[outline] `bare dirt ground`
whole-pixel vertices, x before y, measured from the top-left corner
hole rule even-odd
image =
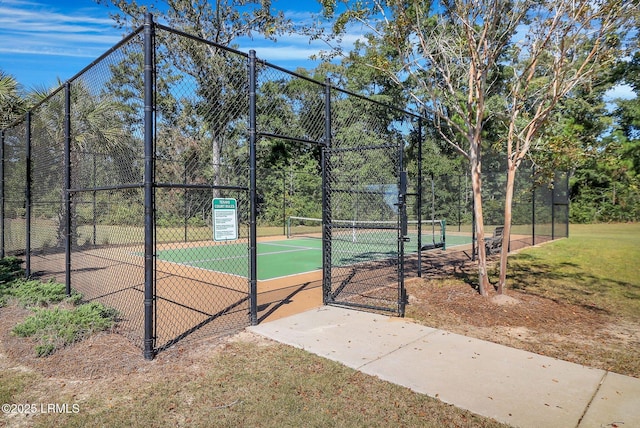
[[[507,297],[483,298],[469,286],[439,281],[427,281],[418,278],[406,281],[409,297],[407,316],[433,327],[507,345],[513,347],[628,375],[640,377],[640,358],[635,351],[640,348],[640,325],[618,320],[610,315],[586,308],[510,290]],[[18,365],[38,372],[47,377],[65,379],[92,379],[164,369],[181,370],[194,364],[209,351],[220,348],[229,338],[205,338],[180,344],[160,353],[152,363],[142,358],[142,350],[117,332],[102,333],[63,349],[46,358],[35,357],[33,341],[11,335],[10,330],[29,314],[29,310],[12,305],[0,309],[0,369]],[[624,359],[616,363],[616,358]]]

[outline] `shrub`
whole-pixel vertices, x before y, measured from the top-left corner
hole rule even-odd
[[[24,306],[45,306],[54,303],[65,301],[76,304],[81,300],[82,296],[73,290],[71,296],[66,296],[66,289],[65,285],[51,281],[44,283],[37,280],[17,279],[12,283],[10,288],[5,291],[5,294],[14,297]]]
[[[25,321],[15,326],[12,332],[21,337],[35,337],[39,342],[35,350],[38,357],[50,355],[56,350],[80,340],[96,332],[106,330],[112,327],[118,314],[114,309],[108,308],[99,303],[92,302],[70,309],[58,308],[49,309],[37,308],[33,309],[34,314],[26,318]]]
[[[20,265],[24,262],[16,257],[7,257],[0,260],[0,283],[12,281],[23,275],[24,272]]]

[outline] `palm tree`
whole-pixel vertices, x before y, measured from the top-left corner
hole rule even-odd
[[[0,69],[0,129],[3,129],[13,122],[25,112],[25,101],[21,94],[22,90],[21,86],[15,78]]]
[[[122,105],[107,91],[93,94],[85,81],[78,79],[71,83],[71,104],[70,119],[71,137],[70,158],[72,173],[71,187],[89,188],[97,185],[96,181],[102,177],[101,181],[122,178],[125,173],[124,168],[131,168],[134,149],[130,142],[126,126],[121,118]],[[33,176],[40,183],[50,183],[49,186],[38,186],[32,190],[34,202],[64,200],[64,167],[65,117],[65,91],[56,91],[38,90],[31,93],[31,100],[35,106],[32,110],[32,130]],[[64,207],[61,203],[57,215],[59,220],[57,246],[63,246],[65,237]],[[72,219],[72,245],[77,245],[78,232],[77,225],[77,204],[72,204],[70,215]],[[141,181],[141,174],[131,179],[137,181]]]

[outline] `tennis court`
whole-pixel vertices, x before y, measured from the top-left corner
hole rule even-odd
[[[288,240],[277,240],[257,243],[257,250],[258,256],[257,271],[258,280],[265,280],[318,270],[322,268],[322,241],[317,239],[292,239]],[[221,245],[205,245],[179,249],[170,249],[158,251],[156,259],[182,265],[244,277],[248,277],[248,263],[238,263],[239,258],[248,259],[248,254],[230,257],[229,254],[241,254],[246,251],[246,243],[226,243]]]
[[[315,237],[301,237],[257,242],[257,279],[262,281],[315,271],[322,269],[322,240]],[[242,253],[246,251],[246,243],[236,243],[230,242],[222,244],[209,244],[186,248],[161,250],[156,253],[158,260],[196,268],[244,277],[248,277],[248,264],[239,261],[249,257]],[[348,266],[360,263],[394,258],[398,255],[397,238],[392,234],[376,235],[376,239],[365,239],[362,233],[355,234],[350,230],[335,233],[333,239],[346,239],[351,242],[347,251],[334,249],[332,253],[333,266]],[[470,236],[447,236],[447,247],[471,243]],[[406,254],[417,252],[416,238],[412,237],[405,245]],[[433,239],[431,235],[423,235],[423,243]]]

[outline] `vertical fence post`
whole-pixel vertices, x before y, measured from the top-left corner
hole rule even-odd
[[[417,193],[416,197],[417,209],[417,230],[418,234],[417,238],[418,270],[417,276],[422,278],[422,200],[422,148],[423,144],[422,131],[422,115],[418,119],[418,139],[417,180]]]
[[[184,193],[184,202],[183,206],[184,210],[183,216],[184,218],[183,226],[184,228],[183,239],[185,243],[188,242],[188,233],[189,199],[188,201],[189,195],[188,190],[186,186],[188,181],[187,175],[188,175],[187,169],[188,167],[186,158],[183,163],[184,167],[183,182],[185,186]]]
[[[478,252],[477,246],[476,227],[475,203],[475,198],[473,194],[473,185],[472,187],[472,223],[472,261],[476,261],[477,252]]]
[[[26,145],[25,174],[25,234],[25,274],[27,278],[31,275],[31,195],[31,183],[32,179],[31,174],[31,111],[26,112],[26,126],[25,141]]]
[[[5,164],[5,134],[4,130],[0,130],[0,258],[5,258],[5,172],[4,168]]]
[[[97,244],[97,191],[93,189],[92,194],[92,242],[94,246]],[[97,185],[97,166],[96,155],[94,152],[92,155],[93,170],[92,179],[92,186],[95,188]]]
[[[554,240],[555,238],[555,226],[556,218],[555,220],[556,194],[556,175],[557,175],[554,171],[554,178],[552,182],[551,195],[551,239]]]
[[[71,216],[71,197],[70,193],[71,185],[71,163],[70,159],[71,143],[71,85],[67,81],[64,86],[65,90],[65,96],[64,107],[65,111],[64,116],[64,187],[63,191],[64,205],[64,215],[61,221],[65,222],[64,226],[65,236],[65,288],[67,296],[71,296],[71,255],[73,234]]]
[[[564,196],[563,202],[565,203],[565,208],[563,220],[564,221],[565,231],[564,237],[569,239],[569,226],[570,202],[569,197],[570,199],[569,192],[569,174],[566,170],[562,175],[562,179]]]
[[[399,159],[397,172],[398,176],[398,218],[399,222],[398,235],[398,304],[397,315],[401,317],[405,316],[406,293],[404,280],[405,276],[404,266],[405,240],[408,239],[406,201],[407,203],[407,175],[404,169],[404,158],[403,160],[404,145],[400,143],[398,149],[398,155]]]
[[[249,250],[250,273],[249,277],[250,299],[250,319],[251,325],[257,325],[257,222],[256,224],[257,216],[256,173],[256,80],[256,54],[255,50],[250,50],[249,53],[249,152],[249,181],[250,215]]]
[[[282,183],[283,187],[282,188],[283,192],[282,211],[283,231],[283,235],[287,235],[287,227],[286,204],[287,200],[286,197],[287,189],[286,176],[287,178],[286,171],[286,167],[282,167]]]
[[[332,235],[331,226],[331,205],[330,200],[331,196],[329,188],[330,174],[328,170],[330,167],[330,154],[329,150],[332,145],[331,103],[331,85],[328,77],[325,81],[325,113],[324,146],[322,150],[321,166],[322,174],[322,255],[323,259],[322,263],[323,269],[323,304],[330,304],[332,255],[331,254]]]
[[[461,175],[459,174],[457,175],[458,187],[458,232],[461,232],[462,216],[462,201],[463,197],[462,192],[462,184]],[[466,182],[465,185],[466,187]]]
[[[144,185],[144,209],[145,217],[144,221],[145,239],[144,247],[145,257],[144,265],[145,275],[144,300],[144,358],[150,360],[154,358],[155,349],[154,324],[154,302],[155,298],[154,281],[154,200],[153,196],[154,188],[154,79],[154,28],[152,15],[148,12],[145,16],[144,31]]]
[[[532,178],[532,208],[531,206],[532,212],[532,245],[535,245],[536,233],[536,226],[535,228],[536,220],[536,189],[537,185],[535,183],[535,164],[532,168],[531,176]]]

